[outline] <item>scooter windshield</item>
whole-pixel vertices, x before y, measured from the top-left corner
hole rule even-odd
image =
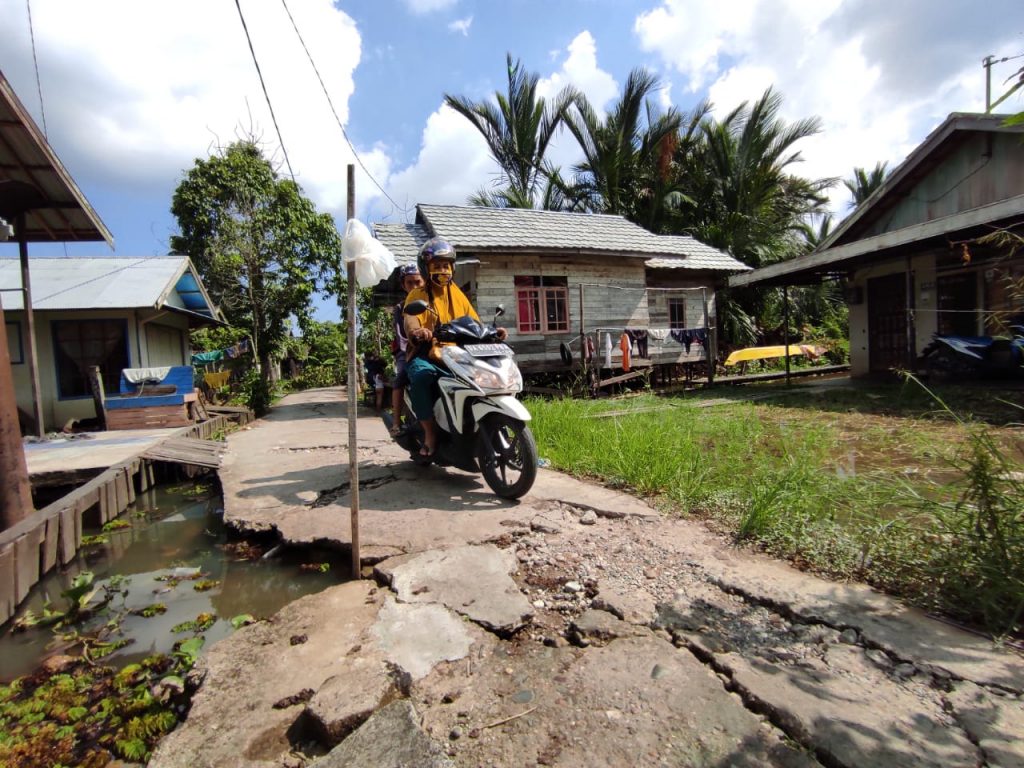
[[[464,339],[483,339],[488,335],[489,329],[480,322],[471,316],[467,315],[455,319],[449,324],[454,335]]]

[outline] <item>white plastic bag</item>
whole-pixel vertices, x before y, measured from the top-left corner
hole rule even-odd
[[[352,219],[347,222],[342,243],[342,257],[347,269],[351,274],[353,264],[357,283],[362,288],[374,286],[391,274],[396,267],[395,257],[380,241],[373,238],[367,227],[358,219]]]

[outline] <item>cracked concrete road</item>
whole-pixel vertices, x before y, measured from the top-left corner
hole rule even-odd
[[[548,470],[540,470],[533,490],[520,502],[498,499],[479,476],[448,468],[415,466],[389,436],[381,418],[361,408],[359,417],[360,549],[365,564],[398,554],[489,540],[501,534],[507,521],[528,521],[545,512],[553,500],[564,499],[600,515],[654,515],[650,507],[625,494],[600,489]],[[282,540],[295,544],[330,543],[348,546],[351,536],[348,485],[348,431],[346,406],[340,389],[311,390],[286,397],[267,417],[230,436],[228,451],[220,475],[224,493],[225,523],[243,532],[276,531]]]
[[[359,421],[363,559],[376,562],[376,580],[346,583],[291,604],[269,621],[246,628],[214,647],[202,667],[205,677],[187,721],[160,746],[151,766],[253,765],[283,766],[321,765],[399,766],[825,766],[829,768],[967,766],[1024,768],[1024,661],[1016,651],[932,618],[861,585],[830,583],[734,546],[696,522],[664,518],[629,496],[542,470],[535,491],[517,504],[496,500],[478,478],[453,470],[414,468],[391,444],[378,420]],[[289,396],[268,419],[230,437],[229,460],[223,472],[227,521],[245,531],[273,530],[292,543],[348,542],[346,422],[337,390]]]

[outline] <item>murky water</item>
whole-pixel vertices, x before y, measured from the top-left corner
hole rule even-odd
[[[335,553],[308,551],[283,553],[269,558],[243,559],[230,547],[223,522],[220,493],[190,483],[141,493],[136,504],[121,516],[131,527],[105,533],[109,543],[84,550],[67,569],[53,571],[37,585],[19,611],[19,616],[29,608],[38,615],[48,599],[59,609],[67,604],[61,593],[78,573],[89,570],[96,576],[93,585],[101,587],[117,576],[123,577],[127,596],[115,598],[107,612],[76,628],[81,632],[104,625],[114,614],[124,612],[120,635],[134,641],[102,661],[120,667],[156,652],[169,652],[175,642],[192,636],[190,632],[174,633],[171,628],[205,613],[215,614],[217,620],[205,633],[205,649],[234,631],[229,620],[244,613],[266,618],[294,599],[316,592],[348,578],[347,558]],[[9,622],[0,637],[0,682],[31,672],[42,658],[61,649],[52,629],[43,628],[14,633]],[[199,568],[203,579],[219,582],[207,591],[196,591],[197,580],[165,581],[158,578]],[[166,605],[166,613],[147,618],[129,613],[157,603]],[[315,566],[321,562],[329,564],[324,572]]]

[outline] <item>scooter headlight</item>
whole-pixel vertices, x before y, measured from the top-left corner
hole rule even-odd
[[[516,392],[522,390],[522,377],[518,368],[510,358],[503,358],[499,364],[492,368],[473,368],[472,377],[475,384],[483,389],[510,391]]]

